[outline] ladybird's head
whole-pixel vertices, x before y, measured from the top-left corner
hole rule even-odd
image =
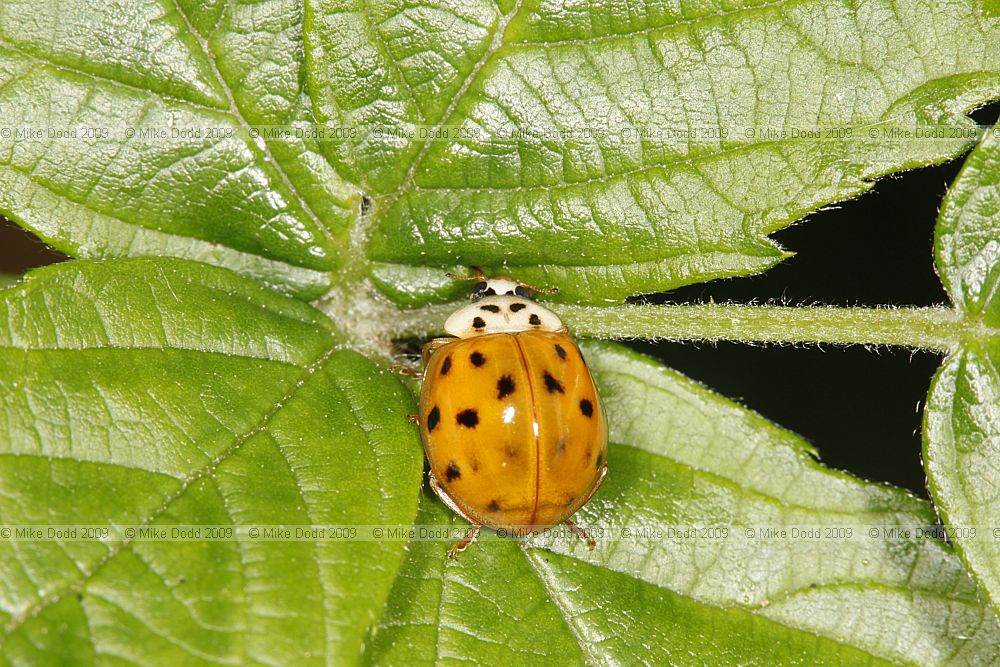
[[[488,296],[500,296],[504,295],[519,296],[528,299],[531,295],[531,291],[525,286],[509,278],[502,276],[477,281],[470,294],[470,299],[474,302]]]
[[[507,277],[496,277],[482,280],[476,283],[471,294],[471,303],[460,308],[446,320],[445,329],[448,334],[462,338],[495,333],[512,333],[535,330],[556,332],[565,330],[562,322],[553,312],[533,301],[530,297],[532,289]]]

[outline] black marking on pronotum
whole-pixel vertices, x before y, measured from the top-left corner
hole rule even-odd
[[[512,312],[518,312],[526,307],[526,304],[517,302],[510,305],[509,308]]]
[[[472,324],[474,329],[481,329],[486,326],[486,322],[482,318],[477,316],[473,320]]]
[[[562,384],[547,371],[545,371],[543,377],[547,390],[551,393],[564,393],[564,388]]]
[[[427,422],[428,432],[433,431],[438,424],[440,420],[440,411],[438,407],[434,406],[427,416]]]
[[[467,409],[460,412],[456,415],[456,419],[457,423],[468,428],[475,428],[479,421],[477,409]]]
[[[536,326],[538,326],[542,323],[539,317],[536,313],[532,313],[529,318],[529,324]]]
[[[501,508],[497,501],[494,499],[490,501],[490,502],[487,508],[490,512],[500,512]]]
[[[591,401],[587,399],[582,399],[579,404],[580,409],[583,415],[588,417],[592,417],[593,413],[593,405]]]
[[[560,344],[556,343],[554,347],[559,357],[564,360],[567,358],[567,353],[565,349]]]
[[[492,304],[488,304],[480,307],[483,311],[494,313],[500,313],[500,307],[496,305]]]
[[[498,399],[502,399],[514,392],[515,388],[515,383],[510,375],[504,375],[498,380],[497,387],[498,392],[497,397]]]
[[[480,352],[476,351],[470,355],[470,360],[473,365],[477,367],[480,367],[486,363],[486,359]]]
[[[518,285],[520,286],[515,287],[514,292],[517,295],[526,298],[530,296],[529,290],[526,287]]]
[[[440,375],[447,375],[450,370],[452,363],[451,354],[445,358],[442,364],[440,371]]]
[[[456,479],[461,477],[461,471],[459,467],[452,461],[447,467],[445,476],[448,482],[452,482]]]

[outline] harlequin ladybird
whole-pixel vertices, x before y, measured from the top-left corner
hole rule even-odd
[[[456,311],[445,322],[445,331],[455,338],[437,338],[424,345],[419,423],[422,440],[430,466],[429,485],[447,506],[473,524],[465,537],[450,552],[452,558],[469,546],[483,526],[521,536],[563,523],[594,548],[594,540],[569,518],[591,499],[607,474],[607,425],[601,403],[587,365],[558,316],[529,298],[529,288],[505,277],[478,281],[472,292],[472,302]]]

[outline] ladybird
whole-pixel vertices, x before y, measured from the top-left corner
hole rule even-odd
[[[591,373],[567,329],[556,314],[529,298],[533,290],[506,277],[486,279],[481,278],[472,290],[471,303],[457,310],[445,321],[445,331],[453,337],[432,339],[423,348],[423,367],[418,420],[425,453],[429,463],[429,484],[447,506],[472,524],[466,536],[448,554],[453,558],[473,541],[482,525],[514,535],[526,535],[562,523],[594,548],[594,539],[569,520],[599,489],[607,473],[607,422]]]

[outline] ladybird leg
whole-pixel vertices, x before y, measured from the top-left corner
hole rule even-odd
[[[455,558],[469,546],[476,538],[481,527],[479,524],[473,524],[462,539],[454,545],[449,553],[449,558]]]
[[[577,525],[572,520],[566,519],[564,523],[574,535],[583,540],[588,544],[589,550],[593,551],[596,546],[596,540],[584,529]]]
[[[607,463],[605,463],[599,473],[597,480],[579,507],[582,507],[587,504],[600,488],[604,481],[607,475],[608,469]]]
[[[427,342],[422,349],[422,364],[424,368],[426,368],[431,354],[442,347],[450,343],[455,342],[456,338],[447,338],[443,337],[433,339]]]
[[[420,420],[419,415],[411,414],[407,416],[407,418],[409,423],[414,423],[419,424]]]
[[[428,476],[430,487],[438,497],[454,512],[472,524],[464,537],[457,543],[454,546],[449,553],[449,558],[454,558],[468,547],[477,537],[481,525],[477,522],[460,508],[441,485],[432,471],[429,471]]]
[[[391,367],[392,371],[401,375],[416,377],[421,376],[422,371],[413,364],[408,362],[394,362]]]

